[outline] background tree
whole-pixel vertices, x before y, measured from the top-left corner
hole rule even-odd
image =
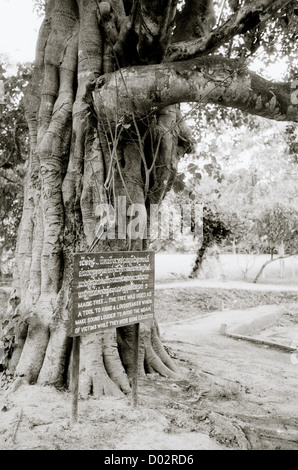
[[[181,193],[177,198],[182,204],[188,202],[190,193],[196,202],[214,206],[218,212],[224,215],[225,221],[229,225],[230,235],[227,241],[233,245],[233,253],[237,250],[242,253],[263,252],[264,246],[261,245],[259,235],[255,229],[255,222],[262,217],[264,206],[269,209],[280,203],[290,210],[297,206],[297,176],[296,151],[297,127],[283,123],[273,123],[260,117],[245,115],[241,111],[230,108],[225,109],[214,105],[200,106],[192,106],[188,114],[191,118],[193,135],[196,140],[195,151],[184,158],[179,165],[180,172],[178,181],[182,180],[176,188]]]
[[[0,196],[1,203],[0,210],[0,260],[3,251],[13,252],[15,248],[17,232],[22,212],[23,198],[23,181],[25,173],[29,150],[29,140],[27,123],[25,117],[24,107],[22,101],[25,89],[28,84],[32,68],[30,64],[18,65],[17,72],[13,75],[6,74],[7,63],[3,59],[0,68],[0,79],[5,83],[5,102],[1,105],[0,126]]]
[[[210,207],[204,207],[203,212],[203,226],[202,243],[201,243],[196,256],[192,270],[191,277],[195,277],[200,269],[202,265],[203,260],[207,250],[208,249],[215,245],[220,245],[223,241],[227,239],[230,234],[230,231],[227,224],[219,213],[215,211]]]
[[[92,248],[98,251],[145,249],[147,245],[143,239],[109,240],[97,238],[97,229],[102,226],[95,209],[99,204],[109,202],[117,209],[117,196],[126,196],[128,204],[159,204],[175,180],[178,162],[189,145],[179,106],[183,102],[215,103],[236,108],[272,119],[298,122],[298,112],[291,100],[291,84],[269,82],[249,70],[239,49],[248,50],[246,44],[237,41],[234,55],[232,40],[237,36],[245,39],[249,33],[256,37],[249,49],[250,55],[265,40],[269,30],[273,32],[280,15],[288,21],[289,28],[284,29],[285,42],[296,43],[291,37],[295,22],[288,20],[296,15],[295,1],[257,0],[245,4],[233,2],[223,13],[221,22],[215,26],[219,2],[163,0],[111,0],[107,2],[92,0],[49,0],[46,4],[45,19],[40,31],[33,77],[26,99],[26,111],[30,140],[30,156],[25,189],[23,214],[18,238],[16,264],[11,302],[16,307],[9,312],[4,337],[7,347],[8,366],[16,375],[31,383],[63,385],[66,381],[72,340],[67,336],[71,308],[72,254]],[[132,326],[82,337],[81,395],[128,392],[132,365]],[[156,323],[145,323],[141,323],[141,351],[139,362],[140,373],[155,371],[165,375],[174,375],[175,366],[161,344]]]
[[[261,219],[257,221],[257,232],[260,242],[270,253],[270,260],[266,261],[261,267],[254,280],[256,283],[267,265],[276,260],[280,260],[298,253],[298,213],[296,209],[291,209],[277,202],[273,207],[265,208],[262,213]],[[277,253],[277,257],[275,259],[273,255]]]

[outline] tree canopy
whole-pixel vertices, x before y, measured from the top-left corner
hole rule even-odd
[[[67,336],[71,318],[73,253],[85,251],[139,251],[148,248],[148,240],[142,237],[108,239],[103,229],[104,219],[98,207],[107,203],[120,213],[118,197],[126,197],[127,205],[138,204],[144,208],[138,224],[145,229],[151,204],[160,204],[176,180],[178,163],[192,145],[190,133],[182,118],[180,103],[194,102],[232,108],[278,121],[298,122],[297,89],[293,73],[297,48],[297,9],[295,0],[251,0],[247,1],[177,0],[47,0],[45,7],[45,16],[39,35],[32,79],[26,95],[25,105],[30,141],[30,151],[24,195],[24,205],[18,238],[10,315],[6,326],[5,341],[9,366],[23,381],[62,385],[67,381],[72,340]],[[98,331],[91,337],[82,337],[81,395],[127,392],[133,367],[133,332],[130,326],[116,330]],[[140,373],[156,371],[164,375],[175,376],[176,365],[162,346],[155,319],[141,325]],[[290,71],[282,84],[250,70],[251,59],[261,52],[276,57],[287,54]],[[125,217],[131,221],[131,214],[125,211]]]
[[[30,77],[32,68],[30,64],[19,65],[16,74],[10,76],[6,72],[7,65],[4,60],[0,65],[0,78],[3,82],[5,91],[4,102],[1,106],[0,125],[0,196],[1,203],[0,210],[0,254],[3,249],[10,250],[14,250],[16,241],[18,227],[22,213],[23,197],[23,183],[29,151],[29,141],[28,130],[23,103],[24,90],[28,84]]]

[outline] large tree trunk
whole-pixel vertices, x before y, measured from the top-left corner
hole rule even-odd
[[[97,78],[118,68],[120,60],[124,66],[135,60],[132,52],[123,50],[129,17],[124,10],[122,2],[111,1],[114,11],[107,2],[98,3],[94,0],[66,0],[62,2],[51,0],[47,5],[46,17],[40,32],[33,82],[26,99],[27,118],[29,126],[31,151],[29,168],[25,188],[25,200],[16,253],[16,268],[11,299],[10,321],[6,328],[6,343],[11,355],[7,367],[17,375],[30,383],[62,385],[67,384],[72,340],[67,335],[71,311],[72,265],[73,254],[80,251],[141,250],[148,246],[144,238],[117,240],[111,240],[97,237],[101,222],[98,207],[109,202],[117,210],[118,196],[126,197],[127,205],[136,203],[149,207],[150,202],[159,203],[170,186],[175,175],[178,159],[178,128],[179,110],[176,105],[166,107],[140,121],[135,116],[128,128],[120,122],[112,126],[97,119],[94,108],[85,96],[89,84]],[[94,395],[127,393],[130,388],[129,379],[132,372],[132,327],[126,327],[82,337],[80,394],[85,397],[92,391]],[[164,375],[174,375],[176,368],[161,344],[157,324],[141,323],[140,331],[139,373],[156,371]],[[146,46],[144,38],[138,42],[140,48]]]
[[[196,20],[185,30],[183,13],[178,20],[176,34],[181,43],[169,49],[178,0],[111,0],[104,2],[97,0],[48,0],[37,46],[34,76],[26,98],[26,112],[30,137],[30,160],[25,186],[24,205],[16,252],[16,264],[10,306],[4,329],[8,368],[18,376],[31,383],[67,385],[72,342],[67,335],[71,311],[72,265],[74,253],[91,250],[99,251],[140,250],[147,248],[147,242],[142,236],[147,216],[143,212],[139,220],[139,237],[116,237],[115,241],[105,237],[104,222],[100,208],[102,204],[111,204],[117,213],[119,197],[126,198],[127,205],[140,204],[148,210],[151,204],[159,204],[174,181],[179,159],[189,144],[189,137],[182,123],[178,103],[185,101],[209,101],[278,119],[298,121],[297,107],[292,106],[290,85],[271,84],[248,72],[242,63],[217,57],[170,64],[171,57],[193,58],[198,50],[202,55],[216,47],[216,38],[209,32],[214,23],[212,2],[186,0],[185,12],[192,4],[197,21],[202,16],[202,25],[196,29]],[[128,392],[132,367],[132,326],[82,337],[81,396]],[[141,323],[141,351],[139,355],[139,373],[156,371],[164,375],[174,375],[175,366],[161,344],[156,323]],[[248,6],[217,36],[217,46],[241,31],[251,15]],[[184,35],[190,29],[195,42],[188,57],[185,51]],[[253,2],[263,10],[267,5],[279,5],[280,0]],[[200,43],[200,33],[209,39]]]

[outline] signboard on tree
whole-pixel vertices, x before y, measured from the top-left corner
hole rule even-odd
[[[154,308],[154,252],[147,251],[143,252],[112,252],[90,253],[79,253],[74,256],[73,285],[73,315],[70,336],[79,336],[87,333],[96,332],[104,328],[114,328],[138,323],[145,320],[153,318]]]

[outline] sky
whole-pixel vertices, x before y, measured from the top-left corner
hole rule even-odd
[[[22,62],[33,61],[35,57],[35,49],[39,28],[41,24],[42,18],[39,18],[33,11],[33,0],[0,0],[0,54],[8,55],[12,62]]]

